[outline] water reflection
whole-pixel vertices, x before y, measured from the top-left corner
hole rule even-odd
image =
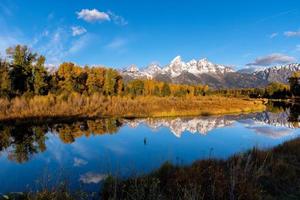
[[[36,126],[24,125],[12,126],[0,125],[0,153],[5,151],[9,160],[18,162],[19,163],[23,163],[27,161],[35,154],[41,153],[46,150],[46,143],[47,137],[46,133],[51,133],[59,135],[60,140],[67,144],[73,143],[76,139],[83,136],[88,137],[92,135],[113,134],[118,131],[122,124],[119,120],[115,119],[101,119],[97,120],[89,120],[81,122],[77,122],[68,124],[62,124],[48,125]]]
[[[278,138],[286,136],[292,133],[291,129],[300,128],[300,122],[299,116],[300,106],[297,104],[286,104],[278,102],[269,104],[269,111],[265,112],[252,114],[231,116],[219,116],[188,118],[163,118],[165,119],[150,118],[130,120],[122,119],[108,119],[88,120],[71,123],[36,126],[31,126],[27,125],[13,126],[0,125],[0,153],[6,152],[8,159],[19,163],[23,163],[28,161],[36,154],[44,152],[46,148],[47,133],[58,135],[59,139],[66,144],[70,144],[76,141],[76,138],[84,137],[88,138],[92,136],[107,134],[116,134],[123,125],[127,125],[133,129],[143,124],[152,129],[154,132],[163,127],[169,129],[178,139],[185,133],[206,135],[215,129],[233,126],[236,121],[244,125],[244,127],[252,130],[259,134],[274,138]],[[74,167],[87,164],[87,162],[78,158],[74,158]],[[143,141],[145,146],[148,144],[146,136]]]
[[[217,158],[227,158],[235,153],[247,150],[254,146],[265,147],[272,147],[300,135],[299,122],[299,105],[294,104],[289,106],[281,103],[271,103],[267,112],[243,115],[182,118],[146,119],[110,119],[84,120],[72,123],[45,124],[37,126],[23,125],[16,126],[0,124],[0,192],[17,191],[24,191],[28,185],[32,186],[43,174],[45,167],[54,178],[61,168],[65,168],[71,178],[70,182],[75,185],[95,185],[95,191],[100,188],[96,186],[111,172],[117,172],[126,176],[134,169],[138,172],[148,172],[157,168],[166,161],[185,164],[189,164],[196,160],[213,156]]]
[[[0,129],[0,152],[7,151],[9,161],[10,160],[15,161],[19,163],[23,163],[29,160],[34,154],[44,152],[46,149],[46,143],[45,145],[46,138],[45,134],[47,131],[47,127],[36,127],[16,126],[2,126]]]

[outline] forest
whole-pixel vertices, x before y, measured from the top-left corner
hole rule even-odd
[[[88,66],[82,67],[70,62],[66,62],[59,65],[57,70],[53,72],[49,72],[45,66],[46,58],[33,52],[26,46],[18,46],[7,49],[7,59],[0,59],[0,97],[5,98],[12,98],[20,96],[24,96],[31,97],[35,95],[46,95],[50,94],[61,95],[67,95],[74,93],[88,96],[96,93],[100,95],[109,96],[172,96],[179,97],[188,95],[193,96],[205,95],[209,88],[205,85],[189,86],[191,85],[180,85],[164,83],[151,80],[134,80],[125,84],[122,77],[116,69],[101,67],[92,67]]]
[[[124,82],[122,77],[117,70],[112,68],[88,66],[82,67],[71,62],[67,62],[60,64],[56,70],[50,70],[45,67],[46,59],[44,56],[32,52],[27,46],[17,45],[17,46],[6,49],[7,57],[0,59],[0,97],[10,99],[21,96],[32,97],[36,95],[40,95],[44,96],[49,94],[60,95],[68,95],[75,93],[88,96],[96,93],[105,96],[129,96],[133,97],[140,96],[154,96],[163,97],[172,96],[176,97],[193,96],[218,95],[235,97],[246,96],[253,98],[271,98],[275,99],[282,98],[287,98],[299,95],[299,80],[300,74],[296,73],[289,79],[290,85],[279,83],[270,83],[267,87],[263,88],[233,89],[212,90],[206,85],[184,85],[160,82],[153,80],[133,80],[128,82]]]
[[[0,120],[7,120],[28,119],[29,121],[35,118],[96,117],[94,116],[120,117],[144,117],[183,116],[221,114],[260,111],[265,109],[265,99],[286,99],[299,95],[299,73],[290,78],[290,85],[286,85],[281,83],[270,83],[266,88],[232,89],[227,89],[215,90],[211,89],[206,85],[185,85],[162,82],[151,80],[133,80],[125,82],[119,72],[115,69],[98,66],[86,66],[82,67],[72,62],[65,62],[61,64],[54,70],[46,67],[46,57],[33,52],[27,46],[17,45],[6,50],[7,57],[0,59]]]

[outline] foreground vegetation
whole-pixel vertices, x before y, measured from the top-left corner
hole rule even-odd
[[[300,139],[285,143],[271,150],[263,151],[255,149],[243,154],[234,156],[227,160],[217,160],[211,159],[196,162],[190,166],[186,167],[178,167],[167,163],[158,170],[148,175],[138,177],[134,177],[127,180],[124,180],[111,177],[106,180],[102,191],[103,199],[195,199],[291,199],[300,199]]]
[[[44,96],[35,96],[31,98],[22,97],[18,97],[11,100],[5,99],[0,99],[0,121],[25,120],[53,119],[57,118],[78,117],[154,117],[177,116],[186,116],[207,115],[226,114],[261,111],[265,109],[264,101],[260,100],[255,100],[236,98],[230,98],[214,96],[196,97],[183,98],[181,97],[169,97],[169,98],[150,96],[142,96],[133,98],[129,97],[111,96],[104,96],[95,94],[90,96],[86,96],[74,93],[67,96],[62,95],[60,96],[50,95]]]
[[[255,149],[232,157],[226,160],[219,160],[211,159],[198,161],[189,166],[181,167],[166,163],[159,169],[147,175],[126,179],[122,179],[110,176],[104,181],[100,194],[101,199],[118,199],[143,200],[166,199],[243,199],[251,200],[262,199],[300,199],[300,138],[292,140],[270,150],[261,150]],[[64,182],[50,189],[45,188],[37,192],[31,192],[24,194],[9,194],[2,199],[22,199],[26,200],[51,199],[97,199],[99,195],[91,194],[82,191],[72,192],[68,188]]]

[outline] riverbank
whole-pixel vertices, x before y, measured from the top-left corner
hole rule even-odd
[[[254,199],[300,199],[300,138],[283,144],[273,149],[264,151],[256,149],[250,151],[239,155],[234,156],[227,160],[217,160],[211,159],[198,161],[190,166],[184,167],[175,166],[167,163],[158,170],[148,175],[137,177],[133,177],[126,180],[110,177],[105,181],[102,193],[103,199]]]
[[[257,112],[265,110],[266,108],[264,100],[258,100],[238,98],[229,98],[218,96],[192,97],[186,97],[182,98],[176,97],[155,97],[151,96],[127,97],[119,97],[117,96],[107,97],[99,95],[86,96],[75,94],[68,96],[56,96],[52,95],[42,96],[37,96],[30,98],[21,97],[10,100],[0,99],[0,122],[11,121],[49,121],[57,119],[90,118],[104,118],[108,117],[131,118],[156,117],[166,117],[215,115]]]
[[[238,154],[226,160],[209,159],[197,161],[189,166],[176,166],[166,162],[161,168],[147,175],[124,179],[108,176],[102,185],[100,193],[91,193],[83,191],[71,191],[67,182],[60,182],[57,186],[50,189],[45,188],[36,192],[18,193],[13,193],[2,196],[0,194],[0,199],[25,199],[23,200],[50,199],[99,199],[99,195],[104,199],[125,199],[142,200],[165,199],[245,199],[249,200],[264,199],[300,199],[300,137],[268,150],[263,150],[253,149],[247,152]]]

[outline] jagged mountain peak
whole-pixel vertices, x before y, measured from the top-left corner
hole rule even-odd
[[[132,73],[134,73],[139,71],[139,70],[137,66],[136,65],[132,65],[130,66],[125,70]]]
[[[147,67],[142,70],[143,72],[144,73],[148,75],[146,76],[153,76],[158,73],[161,73],[162,69],[159,64],[153,63],[151,64]]]
[[[147,70],[161,70],[161,66],[159,64],[155,63],[151,63],[147,68],[144,69]]]
[[[152,64],[140,70],[135,66],[132,66],[126,70],[120,71],[126,78],[126,80],[137,79],[154,79],[160,81],[170,82],[184,84],[207,84],[209,87],[218,89],[223,88],[240,88],[263,87],[272,82],[277,82],[288,83],[288,79],[292,74],[293,72],[300,71],[300,64],[292,64],[270,67],[251,67],[236,71],[232,68],[224,65],[215,64],[206,58],[197,60],[193,59],[187,62],[184,62],[181,56],[176,56],[170,63],[164,67],[162,67],[157,64]]]
[[[205,64],[211,64],[213,63],[209,61],[208,58],[202,58],[204,59],[200,59],[198,62],[198,63]]]
[[[180,55],[176,56],[171,62],[171,64],[177,64],[182,62],[182,59]]]

